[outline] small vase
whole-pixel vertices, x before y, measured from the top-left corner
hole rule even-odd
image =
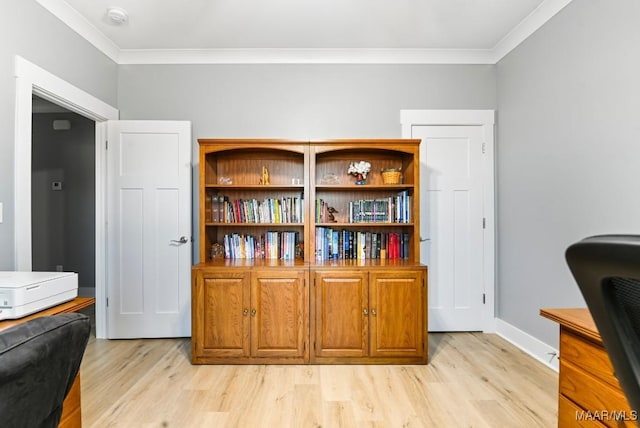
[[[365,180],[362,174],[356,174],[356,179],[355,184],[358,185],[363,185],[365,184]]]

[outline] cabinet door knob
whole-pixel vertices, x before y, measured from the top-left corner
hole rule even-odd
[[[246,316],[247,316],[249,312],[248,309],[244,308],[243,311],[243,315]]]
[[[256,313],[256,309],[252,309],[251,312],[251,316],[254,316],[255,318]]]
[[[369,312],[368,313],[368,309],[364,308],[366,309],[363,309],[363,315],[367,316]]]
[[[372,315],[375,316],[377,315],[377,313],[376,309],[372,309],[371,312]]]

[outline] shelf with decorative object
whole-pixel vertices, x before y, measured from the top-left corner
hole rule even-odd
[[[323,241],[315,234],[327,228],[343,230],[356,234],[362,227],[369,233],[382,235],[399,234],[406,243],[406,250],[401,258],[408,263],[419,263],[419,225],[416,221],[419,217],[419,140],[336,140],[311,144],[311,177],[313,181],[310,190],[310,195],[314,203],[311,209],[315,223],[310,232],[311,244],[315,246],[312,253],[315,260],[323,261],[328,259],[324,256],[318,257],[318,246]],[[364,184],[356,184],[351,173],[359,168],[368,170]],[[384,174],[390,170],[399,174],[390,184]]]
[[[304,198],[308,191],[308,146],[306,142],[258,139],[233,140],[221,139],[200,139],[200,262],[205,263],[222,256],[232,257],[233,252],[229,251],[229,237],[237,233],[246,236],[247,242],[262,242],[273,229],[282,234],[292,232],[295,236],[294,248],[304,246],[308,230],[304,222],[307,215],[307,208]],[[253,247],[253,254],[242,253],[242,258],[255,259],[264,258],[262,249]],[[293,255],[304,259],[304,251],[297,251],[292,255],[290,251],[283,255],[283,259],[288,259]]]

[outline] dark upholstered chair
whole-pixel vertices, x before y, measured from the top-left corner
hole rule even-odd
[[[630,405],[635,411],[640,410],[640,236],[620,235],[604,235],[587,238],[572,245],[566,250],[566,258],[571,271],[580,289],[597,327],[613,366],[616,375],[624,391]]]
[[[0,426],[10,428],[57,427],[62,413],[62,404],[77,375],[90,333],[90,322],[87,316],[76,313],[71,313],[33,319],[0,332]]]

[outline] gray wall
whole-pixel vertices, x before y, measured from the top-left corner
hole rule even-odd
[[[399,113],[401,109],[496,109],[495,67],[490,65],[475,66],[443,65],[195,65],[139,66],[125,65],[119,68],[119,87],[118,108],[123,119],[183,119],[192,121],[194,176],[193,183],[197,183],[198,138],[249,138],[253,137],[302,139],[359,138],[392,138],[401,136]],[[194,184],[193,195],[193,226],[198,229],[198,193]],[[198,232],[194,229],[194,261],[197,261]]]
[[[314,139],[361,137],[400,137],[399,110],[405,108],[496,108],[495,66],[326,65],[187,65],[147,66],[124,65],[119,68],[119,90],[118,105],[123,119],[183,119],[193,121],[193,139],[205,137],[260,137]]]
[[[95,122],[71,112],[67,113],[33,114],[32,151],[32,262],[34,271],[56,271],[56,265],[62,265],[65,271],[72,271],[78,273],[80,287],[95,288]],[[52,121],[61,119],[70,120],[71,130],[53,130]],[[60,191],[52,190],[51,181],[62,181],[63,185]]]
[[[640,3],[636,0],[578,0],[573,2],[500,62],[497,66],[498,100],[497,164],[498,168],[498,317],[553,346],[557,346],[557,325],[538,316],[539,307],[584,307],[584,302],[564,260],[564,252],[568,245],[589,235],[607,233],[640,233],[640,146],[638,138],[640,129]]]
[[[14,57],[19,55],[50,72],[111,105],[115,106],[117,97],[117,65],[70,29],[33,0],[4,0],[2,4],[5,18],[0,28],[0,109],[0,200],[3,204],[3,221],[0,225],[0,270],[14,270],[14,143],[15,98]]]

